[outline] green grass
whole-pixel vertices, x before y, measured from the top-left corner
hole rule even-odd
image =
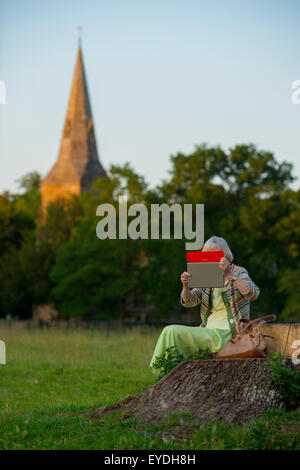
[[[122,411],[118,410],[97,420],[89,419],[85,411],[117,402],[126,395],[139,393],[155,383],[157,379],[148,367],[159,332],[141,328],[132,331],[107,333],[103,331],[45,329],[39,330],[0,329],[0,338],[6,342],[7,352],[7,364],[0,366],[0,449],[300,449],[300,412],[271,411],[260,419],[242,426],[227,425],[219,423],[195,424],[189,415],[171,415],[164,424],[144,426],[137,420],[124,418]]]

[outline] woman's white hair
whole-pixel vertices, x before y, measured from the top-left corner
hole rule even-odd
[[[213,236],[207,240],[204,245],[202,249],[204,251],[216,250],[216,249],[220,250],[224,252],[224,256],[231,262],[233,261],[233,255],[226,241],[221,237]]]

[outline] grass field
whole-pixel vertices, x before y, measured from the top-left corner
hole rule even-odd
[[[148,367],[160,330],[140,329],[108,333],[103,331],[42,329],[38,330],[22,330],[6,329],[0,330],[0,338],[6,342],[8,364],[0,366],[0,449],[193,449],[300,449],[300,412],[271,411],[260,419],[242,426],[219,424],[191,424],[189,415],[173,415],[163,424],[144,427],[136,419],[122,419],[122,412],[116,411],[98,420],[89,419],[83,411],[114,403],[129,394],[136,394],[154,384],[157,379]]]

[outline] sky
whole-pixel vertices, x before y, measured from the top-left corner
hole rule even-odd
[[[153,187],[169,176],[170,156],[178,152],[191,153],[197,145],[221,146],[225,151],[237,144],[254,143],[259,150],[272,151],[279,162],[288,161],[294,165],[293,173],[298,179],[292,186],[299,189],[300,173],[300,104],[292,104],[292,82],[300,79],[299,34],[300,4],[299,0],[196,0],[25,0],[0,0],[0,79],[6,86],[6,104],[0,104],[0,191],[19,191],[17,180],[29,172],[38,171],[44,178],[56,161],[66,112],[78,45],[78,25],[82,27],[82,47],[100,160],[107,170],[111,164],[123,164],[127,161]]]

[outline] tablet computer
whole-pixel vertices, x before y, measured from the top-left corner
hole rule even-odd
[[[212,251],[208,252],[187,252],[187,272],[192,275],[188,278],[188,288],[201,287],[224,287],[224,277],[223,272],[219,266],[219,261],[224,255],[223,251]]]

